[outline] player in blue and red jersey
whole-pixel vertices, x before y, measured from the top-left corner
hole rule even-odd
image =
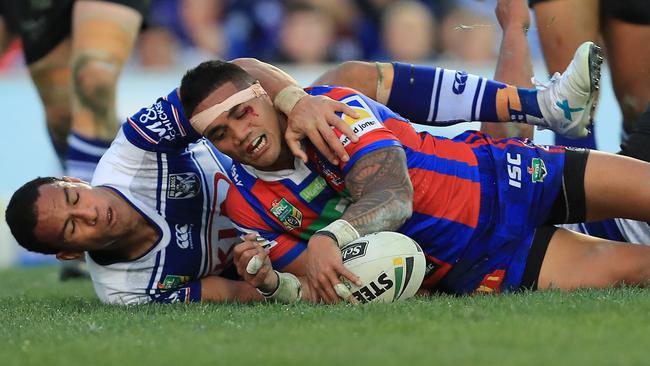
[[[649,220],[650,189],[629,189],[634,183],[650,177],[650,166],[636,160],[604,153],[567,150],[561,147],[542,147],[517,139],[494,141],[478,132],[468,132],[451,140],[416,132],[407,121],[387,108],[350,89],[331,87],[314,87],[308,91],[313,95],[327,95],[356,109],[359,119],[344,118],[360,138],[356,144],[341,135],[341,141],[351,159],[334,166],[306,144],[307,162],[295,159],[282,139],[286,119],[275,111],[270,100],[250,76],[230,63],[207,62],[188,72],[180,88],[184,110],[195,128],[236,161],[230,172],[234,187],[226,200],[227,215],[244,231],[255,231],[269,241],[270,256],[277,268],[308,276],[313,287],[326,301],[336,301],[340,275],[358,280],[342,266],[339,248],[361,235],[382,230],[397,230],[420,242],[430,262],[424,286],[437,290],[455,293],[558,287],[565,289],[608,286],[623,283],[644,285],[650,278],[650,248],[597,239],[546,225],[567,220],[575,222],[611,217],[625,217]]]

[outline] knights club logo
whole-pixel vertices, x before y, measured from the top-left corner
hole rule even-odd
[[[286,229],[290,231],[297,228],[301,226],[302,222],[303,215],[301,211],[299,210],[288,201],[284,197],[280,200],[273,201],[270,211],[285,227]]]
[[[168,183],[167,198],[172,199],[185,199],[195,197],[200,191],[201,185],[198,177],[195,173],[190,172],[186,173],[170,174],[168,178]]]

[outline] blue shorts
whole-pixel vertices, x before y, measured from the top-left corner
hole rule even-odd
[[[467,132],[455,138],[471,144],[477,157],[481,179],[481,205],[478,225],[465,251],[447,274],[435,287],[441,291],[459,294],[480,291],[486,292],[515,290],[528,285],[522,282],[531,247],[538,231],[548,220],[562,186],[566,151],[564,147],[535,145],[526,139],[513,138],[493,141],[487,136],[477,132]],[[550,235],[543,246],[542,260]]]

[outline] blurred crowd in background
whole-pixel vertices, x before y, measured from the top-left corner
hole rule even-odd
[[[244,0],[152,0],[150,10],[143,26],[132,61],[142,67],[162,69],[190,65],[198,59],[214,58],[229,59],[240,57],[253,57],[272,63],[289,63],[304,65],[327,63],[354,59],[361,60],[392,60],[416,63],[451,58],[469,64],[481,64],[494,61],[497,54],[500,31],[494,15],[494,0]],[[6,71],[23,64],[20,43],[16,42],[0,61],[0,70]]]

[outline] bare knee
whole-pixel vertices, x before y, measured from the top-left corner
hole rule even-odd
[[[104,56],[99,56],[90,52],[86,52],[80,54],[75,57],[72,63],[72,77],[74,85],[75,97],[82,107],[92,111],[95,115],[105,117],[111,114],[114,104],[116,87],[121,68],[121,64]]]

